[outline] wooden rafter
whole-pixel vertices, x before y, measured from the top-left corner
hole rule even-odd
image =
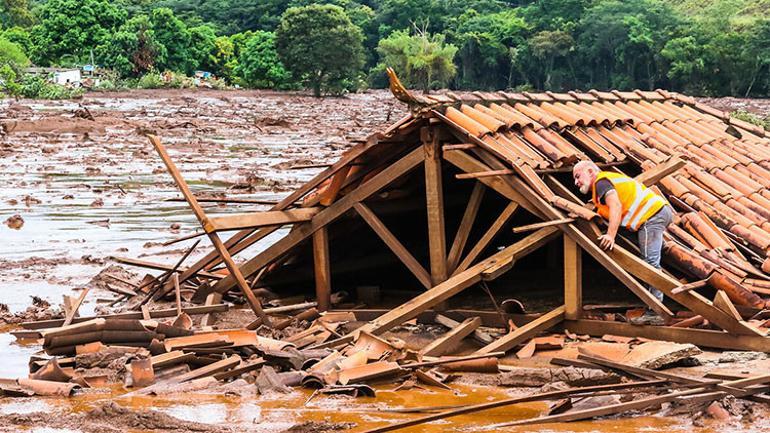
[[[562,305],[532,321],[523,326],[516,329],[475,352],[477,354],[482,354],[503,351],[508,351],[520,344],[530,339],[540,333],[555,326],[564,320],[565,307]]]
[[[481,280],[481,276],[484,271],[503,262],[515,261],[537,249],[555,237],[558,233],[558,229],[550,227],[535,232],[464,271],[454,276],[425,292],[413,298],[404,304],[389,311],[355,331],[355,333],[363,331],[378,335],[402,323],[415,317],[424,311],[446,300]],[[315,346],[315,348],[334,347],[353,341],[354,332],[336,340]]]
[[[224,244],[216,233],[208,233],[209,238],[230,273],[230,277],[234,280],[234,284],[238,286],[246,298],[250,306],[257,316],[261,318],[265,324],[269,326],[270,322],[268,318],[263,311],[259,298],[254,295],[239,268],[232,258]],[[152,135],[148,135],[149,140],[155,148],[184,197],[201,225],[205,225],[207,221],[207,217],[205,213],[198,203],[178,169],[169,156],[165,148],[157,137]]]
[[[507,205],[476,244],[472,248],[453,271],[453,275],[463,271],[468,268],[489,245],[496,236],[519,207],[519,203],[511,201]]]
[[[357,212],[372,229],[400,260],[409,269],[425,288],[429,289],[433,286],[430,275],[427,271],[403,245],[374,213],[370,208],[363,203],[357,203],[353,206]]]
[[[470,233],[473,227],[481,203],[486,189],[483,183],[476,182],[469,198],[462,218],[453,241],[447,260],[447,267],[449,272],[453,273],[459,263],[461,255],[466,245]]]
[[[423,148],[417,148],[373,177],[357,188],[353,190],[319,213],[309,222],[294,225],[294,230],[259,254],[244,263],[241,267],[242,273],[248,277],[276,259],[284,255],[292,248],[311,236],[313,232],[337,219],[352,208],[355,204],[368,198],[395,180],[418,166],[423,160]],[[230,275],[216,284],[213,289],[221,294],[234,287],[235,280]]]
[[[269,226],[278,226],[308,221],[322,209],[314,208],[301,208],[282,211],[270,211],[234,214],[212,217],[208,217],[207,222],[203,227],[206,232],[222,231]]]

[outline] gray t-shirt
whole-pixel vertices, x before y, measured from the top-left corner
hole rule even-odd
[[[605,204],[605,195],[610,191],[615,189],[611,181],[607,179],[601,179],[596,182],[595,188],[596,190],[596,196],[600,204]]]

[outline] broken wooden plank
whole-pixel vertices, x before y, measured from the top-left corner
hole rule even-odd
[[[151,269],[166,271],[173,271],[174,266],[165,264],[152,262],[130,258],[117,256],[111,256],[110,259],[119,263]],[[219,280],[224,278],[224,276],[203,271],[201,271],[197,274],[203,277]],[[188,268],[180,267],[172,272],[179,272],[183,274],[187,272]],[[184,278],[180,278],[180,281],[184,281]]]
[[[207,233],[248,228],[253,228],[269,226],[279,226],[309,221],[313,217],[322,209],[319,208],[299,208],[281,211],[269,211],[246,213],[209,217],[203,227]]]
[[[735,306],[723,290],[718,290],[716,294],[713,302],[714,306],[733,317],[739,321],[743,321],[743,318],[737,310]]]
[[[62,326],[66,326],[71,324],[77,315],[79,308],[90,290],[89,288],[84,288],[81,293],[79,297],[75,300],[73,304],[70,305],[70,310],[67,314],[64,321]]]
[[[461,323],[453,319],[442,314],[435,314],[435,322],[447,327],[447,328],[452,329],[459,327]],[[476,328],[472,333],[474,338],[479,342],[485,345],[490,343],[495,340],[487,333]],[[466,319],[477,317],[482,320],[481,321],[484,325],[484,318],[477,316],[468,317]]]
[[[586,334],[599,337],[606,334],[610,334],[631,337],[640,337],[682,343],[691,343],[701,347],[717,348],[727,350],[746,350],[770,353],[770,338],[756,334],[750,335],[735,335],[724,331],[714,330],[684,328],[665,326],[642,326],[619,322],[592,320],[566,320],[563,326],[572,332],[580,334]]]
[[[576,220],[573,218],[564,218],[560,219],[542,222],[512,228],[512,233],[521,233],[535,230],[540,228],[547,227],[555,225],[560,225],[574,222]]]
[[[692,290],[695,290],[704,287],[708,284],[708,279],[699,280],[694,282],[688,283],[672,289],[672,294],[677,294]]]
[[[380,238],[423,285],[424,287],[429,289],[433,286],[431,276],[425,269],[403,245],[374,213],[370,208],[363,203],[357,203],[353,206],[357,212]]]
[[[319,202],[321,205],[327,207],[333,203],[337,198],[352,168],[352,164],[348,164],[340,169],[332,178],[326,189],[321,192],[321,196]]]
[[[433,421],[512,405],[522,403],[537,401],[555,400],[567,397],[581,395],[590,395],[594,393],[605,391],[627,389],[644,388],[663,384],[667,381],[655,380],[657,381],[643,381],[618,384],[589,386],[564,390],[536,393],[527,396],[510,398],[466,406],[410,420],[395,423],[380,427],[370,429],[360,433],[384,433],[426,423]]]
[[[460,342],[478,328],[481,324],[481,319],[477,317],[473,318],[469,318],[457,326],[453,328],[448,332],[432,342],[418,352],[424,356],[439,356],[444,355],[457,347]]]
[[[662,179],[674,173],[686,165],[688,163],[675,155],[670,157],[667,161],[643,172],[634,178],[637,181],[649,187],[657,183]]]
[[[78,317],[73,319],[72,323],[80,323],[96,319],[143,319],[142,312],[127,312],[105,315]],[[191,315],[198,314],[204,314],[214,312],[223,312],[228,311],[230,305],[224,304],[219,304],[208,306],[199,306],[183,308],[183,312]],[[25,322],[20,325],[24,328],[33,330],[38,329],[55,328],[63,325],[64,319],[51,319],[41,321]],[[151,318],[163,318],[174,317],[177,313],[176,308],[168,309],[149,311]]]
[[[481,354],[500,351],[505,352],[514,348],[519,344],[560,323],[564,318],[565,307],[562,305],[527,324],[512,331],[492,343],[485,346],[474,353]]]

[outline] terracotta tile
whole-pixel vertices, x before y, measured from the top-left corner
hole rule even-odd
[[[633,92],[629,92],[614,90],[612,90],[611,93],[616,96],[622,100],[629,101],[634,101],[641,100],[641,96]]]
[[[555,101],[564,102],[572,101],[573,102],[577,100],[575,97],[568,93],[556,93],[549,91],[544,92],[549,96]]]
[[[568,94],[572,96],[578,100],[585,102],[595,102],[599,100],[597,97],[589,93],[572,91],[569,91]]]
[[[553,101],[553,98],[547,94],[543,93],[537,93],[523,92],[523,95],[530,99],[531,101],[538,102],[546,102]]]
[[[467,105],[462,105],[461,108],[462,113],[479,123],[491,131],[496,132],[502,131],[506,128],[506,124],[499,120],[487,114],[481,112]]]
[[[513,105],[514,109],[522,113],[526,116],[533,119],[545,127],[551,127],[555,126],[561,129],[570,125],[563,120],[555,117],[533,104],[525,104],[517,103]]]
[[[543,103],[538,107],[551,115],[562,120],[566,123],[571,125],[584,126],[590,123],[591,119],[584,116],[574,110],[567,108],[564,104],[558,103],[550,104],[552,103]]]
[[[464,129],[469,133],[477,137],[481,137],[492,132],[486,127],[453,107],[448,107],[444,115],[453,122]]]
[[[589,90],[589,94],[593,95],[602,101],[616,101],[620,100],[620,98],[612,93],[610,92],[606,92],[594,90]]]

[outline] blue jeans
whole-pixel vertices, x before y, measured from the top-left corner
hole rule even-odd
[[[648,264],[660,270],[661,254],[663,239],[663,235],[668,225],[673,221],[673,212],[670,206],[667,205],[662,208],[639,228],[638,232],[638,243],[642,257]],[[659,290],[649,285],[648,289],[655,297],[662,301],[664,297],[663,293]]]

